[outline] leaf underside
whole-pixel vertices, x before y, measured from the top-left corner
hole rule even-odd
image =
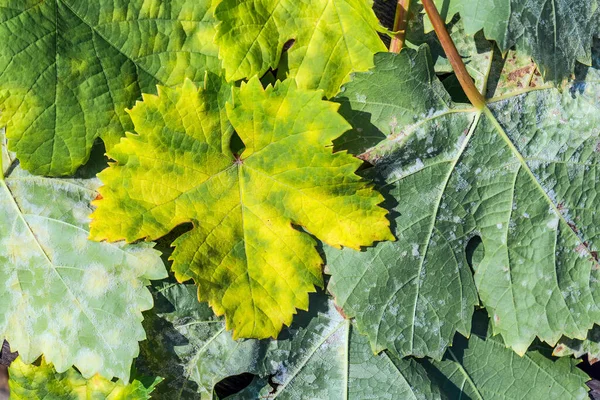
[[[329,288],[348,315],[357,317],[358,328],[370,337],[374,349],[389,348],[401,355],[413,354],[438,358],[455,330],[463,333],[477,300],[475,288],[492,318],[494,333],[500,333],[508,346],[523,354],[536,336],[553,345],[563,336],[584,338],[588,329],[600,319],[598,294],[597,229],[598,185],[595,175],[598,163],[599,123],[597,72],[591,69],[586,82],[576,82],[561,93],[555,89],[530,90],[522,94],[505,95],[482,112],[448,102],[447,95],[432,105],[432,96],[439,93],[439,83],[433,75],[427,48],[417,52],[407,51],[400,55],[384,54],[376,56],[376,67],[372,74],[358,74],[338,99],[357,112],[355,128],[377,130],[388,138],[360,155],[375,165],[373,175],[378,177],[382,191],[389,194],[388,204],[394,207],[397,243],[385,243],[359,254],[328,250],[328,262],[332,277]],[[481,238],[484,257],[474,268],[474,286],[465,249],[474,236]],[[418,62],[431,74],[406,81],[406,72]],[[398,94],[415,89],[426,90],[421,101],[414,95],[410,105]]]

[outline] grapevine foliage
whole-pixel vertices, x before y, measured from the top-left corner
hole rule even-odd
[[[599,264],[595,255],[597,215],[593,212],[597,206],[595,174],[597,167],[598,122],[597,81],[594,71],[589,74],[581,91],[574,94],[568,85],[561,93],[554,88],[505,95],[489,103],[489,109],[483,113],[468,106],[452,103],[439,82],[429,79],[433,71],[427,49],[423,48],[416,53],[409,50],[399,55],[377,54],[374,74],[358,74],[338,98],[354,109],[377,116],[368,122],[387,133],[388,137],[361,155],[375,165],[374,172],[396,201],[398,242],[381,245],[361,253],[332,251],[328,257],[332,278],[329,285],[340,305],[362,325],[373,341],[375,349],[394,348],[402,355],[413,354],[440,357],[456,329],[465,334],[476,300],[475,289],[494,321],[494,332],[502,334],[506,343],[522,355],[536,336],[553,345],[562,335],[582,338],[600,316],[596,296]],[[468,242],[474,235],[481,239],[485,254],[475,269],[475,287],[464,251]],[[424,96],[422,103],[413,96],[409,104],[399,93],[416,89]],[[405,78],[410,67],[422,71],[421,75],[413,73],[411,81]],[[390,91],[391,86],[399,88],[399,92]],[[406,302],[414,307],[402,307]]]
[[[100,189],[102,199],[96,202],[97,208],[93,216],[91,238],[115,240],[158,239],[183,222],[193,222],[195,228],[176,239],[172,257],[175,276],[180,282],[193,278],[199,286],[198,298],[208,302],[218,315],[225,314],[228,328],[233,329],[235,337],[276,337],[283,324],[289,325],[296,308],[308,308],[308,292],[314,291],[314,285],[322,285],[321,260],[313,239],[293,226],[301,226],[333,247],[347,246],[356,249],[379,240],[392,239],[385,210],[377,206],[384,199],[354,172],[360,164],[359,160],[345,153],[332,154],[331,141],[347,129],[347,123],[336,112],[337,104],[321,101],[322,92],[308,92],[297,88],[294,81],[288,80],[266,88],[255,77],[234,93],[235,105],[228,103],[226,117],[219,112],[218,91],[210,88],[199,89],[189,81],[177,89],[159,88],[159,96],[147,95],[130,113],[138,134],[127,136],[107,154],[117,162],[98,176],[107,185]],[[245,147],[238,153],[232,152],[230,123]]]
[[[589,377],[576,365],[585,354],[592,364],[600,358],[599,236],[600,84],[599,8],[593,0],[431,0],[413,1],[397,23],[407,30],[393,33],[379,23],[371,0],[103,0],[89,3],[70,0],[0,0],[0,142],[0,269],[4,278],[0,296],[0,334],[20,356],[9,367],[11,398],[110,399],[356,399],[375,398],[456,399],[585,399]],[[399,54],[386,52],[388,36],[405,42]],[[443,22],[431,9],[438,5]]]

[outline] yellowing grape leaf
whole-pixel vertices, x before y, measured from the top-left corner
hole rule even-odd
[[[153,307],[152,297],[146,287],[150,279],[166,278],[166,271],[158,253],[149,242],[134,245],[99,243],[87,240],[89,217],[92,211],[90,203],[97,195],[98,179],[53,179],[34,176],[21,169],[13,155],[3,145],[0,184],[0,270],[4,280],[0,288],[0,338],[7,338],[14,351],[18,351],[25,362],[31,363],[42,354],[62,373],[74,364],[86,378],[98,373],[108,378],[117,377],[128,381],[132,359],[139,353],[138,342],[146,338],[141,322],[143,311]]]
[[[337,93],[341,84],[346,81],[350,71],[364,71],[373,66],[373,53],[387,50],[376,32],[382,29],[372,9],[372,0],[252,0],[248,1],[224,0],[216,7],[215,16],[220,22],[216,39],[219,46],[219,56],[223,61],[227,80],[237,80],[263,74],[270,68],[280,68],[285,76],[294,77],[299,87],[311,89],[323,89],[328,97]],[[285,53],[284,60],[280,66],[283,47],[290,40],[294,40],[292,47]]]
[[[97,240],[136,240],[142,238],[155,239],[164,235],[180,224],[192,221],[194,228],[174,241],[173,270],[178,281],[193,279],[198,285],[198,298],[211,304],[217,315],[225,314],[227,326],[235,337],[275,337],[284,324],[289,326],[296,308],[307,309],[309,292],[322,283],[321,261],[314,238],[295,227],[300,226],[332,246],[357,248],[381,240],[392,239],[385,210],[377,206],[384,198],[354,172],[362,162],[344,152],[332,154],[331,141],[350,127],[337,112],[338,105],[321,100],[323,92],[300,90],[292,79],[263,89],[257,77],[242,86],[226,107],[226,118],[219,110],[228,88],[206,82],[207,89],[198,89],[189,80],[176,89],[159,87],[159,96],[147,95],[130,112],[137,134],[130,134],[107,154],[116,161],[99,176],[106,186],[100,189],[103,199],[95,203],[98,207],[93,216],[91,237]],[[232,136],[229,121],[246,147],[240,154],[234,154],[229,146]]]
[[[133,105],[143,92],[153,92],[156,84],[171,85],[181,83],[185,77],[200,81],[206,70],[219,71],[220,67],[213,38],[215,31],[211,0],[187,1],[110,0],[86,1],[62,0],[0,0],[0,125],[6,124],[10,149],[16,152],[24,168],[36,174],[53,175],[70,175],[88,159],[95,138],[101,137],[109,148],[118,142],[124,131],[132,129],[132,125],[124,109]]]
[[[86,379],[77,371],[73,367],[62,373],[57,372],[53,366],[42,357],[38,365],[24,363],[20,357],[13,361],[9,369],[10,398],[16,400],[39,400],[46,399],[79,400],[99,399],[112,400],[143,400],[151,398],[150,394],[162,379],[158,378],[146,388],[142,382],[135,380],[131,383],[127,384],[120,380],[115,382],[97,375]]]

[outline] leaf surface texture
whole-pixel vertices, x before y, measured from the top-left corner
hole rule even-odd
[[[89,203],[97,195],[98,179],[54,179],[32,176],[17,165],[4,168],[6,175],[0,182],[0,226],[4,227],[0,235],[0,264],[5,283],[1,286],[0,332],[11,344],[13,350],[19,352],[24,362],[31,363],[42,354],[62,373],[74,364],[86,378],[98,372],[108,378],[115,376],[128,380],[131,361],[139,353],[138,342],[146,338],[142,325],[142,312],[152,307],[152,298],[146,287],[149,279],[160,279],[166,277],[166,271],[157,251],[150,242],[135,245],[100,243],[88,240],[89,215],[92,210]],[[3,162],[12,155],[3,151]]]
[[[282,78],[293,77],[300,88],[323,89],[328,97],[337,93],[341,84],[346,81],[350,72],[367,70],[371,67],[374,53],[387,50],[376,32],[382,29],[372,9],[372,0],[312,0],[300,2],[293,0],[224,0],[216,8],[215,16],[220,22],[216,39],[227,80],[237,80],[263,74],[270,68],[278,68]],[[291,47],[282,55],[284,46],[290,40],[294,41]]]
[[[228,86],[212,85],[199,89],[189,81],[175,89],[159,87],[159,96],[147,95],[130,113],[138,134],[131,134],[107,154],[116,162],[99,175],[105,186],[99,190],[103,197],[93,215],[92,237],[97,240],[136,240],[142,238],[154,239],[165,235],[179,224],[193,222],[194,228],[177,238],[173,255],[173,270],[178,281],[193,279],[198,285],[199,300],[209,302],[217,315],[225,314],[228,329],[233,329],[235,337],[275,337],[283,325],[289,325],[296,308],[307,309],[309,291],[322,284],[321,257],[315,248],[316,240],[296,227],[301,227],[333,246],[347,246],[355,249],[379,240],[392,239],[385,210],[377,206],[384,198],[354,172],[362,162],[346,153],[332,153],[331,141],[347,129],[349,125],[336,113],[337,105],[321,100],[321,92],[300,90],[292,79],[263,89],[257,78],[241,86],[234,99],[227,103],[224,117],[221,93],[230,93]],[[234,154],[231,149],[231,125],[245,146],[242,154]]]
[[[124,131],[133,129],[125,110],[144,92],[155,92],[155,84],[171,85],[181,83],[185,77],[201,81],[206,70],[218,72],[220,67],[213,39],[215,32],[212,3],[208,0],[196,1],[177,0],[166,2],[135,0],[81,2],[69,0],[1,0],[0,5],[0,37],[4,43],[0,50],[0,125],[6,125],[10,149],[16,152],[25,169],[40,175],[70,175],[88,159],[95,138],[102,137],[108,149],[118,142]]]
[[[359,329],[368,334],[375,349],[389,348],[401,354],[428,355],[438,359],[455,329],[463,333],[477,300],[465,249],[472,238],[480,238],[484,256],[474,267],[474,280],[480,298],[492,318],[494,333],[502,334],[505,344],[523,355],[536,336],[553,345],[563,336],[584,338],[589,328],[599,320],[597,242],[597,182],[595,176],[598,165],[598,106],[597,71],[591,69],[585,82],[577,82],[563,90],[543,89],[504,95],[481,112],[443,101],[431,106],[414,101],[415,106],[405,112],[406,99],[399,95],[414,86],[414,80],[406,80],[406,70],[420,60],[423,71],[432,71],[426,48],[421,48],[418,53],[407,51],[399,56],[379,54],[373,74],[359,74],[342,94],[354,109],[373,118],[358,120],[363,128],[378,129],[387,138],[360,156],[375,164],[374,174],[380,177],[382,191],[389,194],[390,204],[394,206],[397,242],[387,243],[359,254],[332,251],[327,256],[332,277],[330,287],[338,302],[350,316],[356,316]],[[429,78],[433,87],[440,87],[435,78]],[[416,122],[405,119],[415,115],[421,120]]]
[[[195,285],[165,283],[157,287],[155,294],[155,306],[148,314],[144,324],[149,339],[141,344],[141,355],[135,363],[139,373],[164,377],[164,381],[156,388],[153,398],[169,400],[188,399],[213,399],[213,389],[216,383],[229,376],[249,372],[256,372],[256,364],[263,355],[266,342],[251,340],[234,341],[230,332],[226,331],[224,319],[216,317],[206,303],[199,303],[197,299],[197,289]]]
[[[512,0],[434,0],[439,10],[446,15],[449,22],[456,13],[460,13],[467,34],[474,34],[482,28],[487,39],[496,41],[501,50],[505,51],[514,46],[520,51],[532,56],[539,66],[545,79],[550,80],[559,80],[569,76],[573,71],[576,60],[589,65],[591,61],[592,38],[599,34],[598,25],[600,21],[598,7],[596,0],[534,0],[530,1]]]
[[[151,399],[150,394],[162,379],[158,378],[147,388],[139,381],[135,379],[132,383],[126,384],[121,381],[114,382],[98,375],[86,379],[78,372],[73,367],[62,373],[58,373],[51,364],[42,358],[39,365],[26,364],[18,357],[11,365],[9,369],[10,377],[9,381],[11,399],[20,400],[38,400],[47,399],[80,400],[97,399],[116,400],[121,399],[140,400]]]

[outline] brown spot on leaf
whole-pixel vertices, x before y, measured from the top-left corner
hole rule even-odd
[[[340,307],[336,304],[334,303],[335,308],[340,314],[344,319],[348,319],[341,307]]]
[[[520,81],[520,79],[527,75],[529,75],[532,71],[532,67],[533,66],[530,65],[517,69],[513,71],[508,74],[507,79],[510,81],[517,82],[518,86],[523,84]]]
[[[576,233],[579,233],[578,229],[574,223],[572,222],[567,222],[568,226]]]
[[[553,354],[557,354],[561,353],[564,349],[565,348],[564,345],[560,344],[558,345],[557,345],[553,352]]]

